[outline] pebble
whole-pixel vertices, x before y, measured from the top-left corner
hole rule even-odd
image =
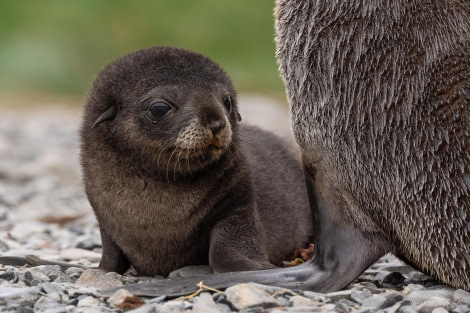
[[[266,292],[256,287],[251,284],[239,284],[234,286],[227,288],[225,292],[228,301],[233,305],[235,309],[240,310],[247,309],[259,306],[265,308],[271,307],[280,306],[279,302],[273,297]]]
[[[461,304],[470,305],[470,292],[465,291],[461,289],[459,289],[454,292],[453,297],[454,302]]]
[[[122,305],[120,304],[124,303],[127,297],[132,297],[133,295],[129,292],[127,290],[121,289],[117,291],[112,295],[112,296],[107,299],[107,302],[112,305],[115,306]]]
[[[222,313],[221,309],[220,309],[214,301],[212,296],[208,293],[202,293],[201,295],[194,299],[193,309],[192,309],[194,313]]]
[[[98,226],[83,189],[80,172],[78,130],[81,112],[74,109],[40,107],[40,110],[16,111],[7,111],[0,109],[0,208],[0,255],[23,256],[27,254],[33,254],[46,259],[63,261],[68,260],[91,268],[86,270],[76,267],[64,269],[56,265],[28,266],[0,266],[0,312],[89,313],[125,312],[140,313],[170,312],[174,313],[206,312],[210,313],[249,312],[277,313],[286,312],[299,312],[424,313],[470,313],[470,292],[443,285],[406,265],[391,255],[385,255],[344,290],[325,294],[308,291],[289,290],[281,288],[256,284],[241,284],[230,287],[223,293],[204,292],[187,300],[168,299],[164,296],[153,298],[137,298],[122,289],[106,300],[99,295],[100,288],[112,288],[157,278],[135,276],[106,273],[92,268],[97,266],[101,255],[101,241]],[[209,266],[189,266],[172,272],[172,277],[186,277],[210,273]],[[259,97],[245,97],[246,101],[261,101]],[[277,129],[280,134],[289,129],[287,122],[287,128]],[[244,116],[252,117],[257,115],[242,112]]]
[[[121,279],[121,275],[113,272],[106,273],[100,270],[96,269],[88,269],[83,272],[80,277],[76,282],[77,285],[94,286],[100,289],[110,289],[124,285]]]

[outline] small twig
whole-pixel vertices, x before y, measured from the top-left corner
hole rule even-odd
[[[48,260],[42,259],[35,255],[26,255],[25,258],[28,262],[29,264],[33,266],[44,265],[59,265],[61,268],[66,269],[72,267],[76,267],[84,269],[88,269],[89,267],[83,265],[70,263],[67,262],[55,261]]]
[[[205,285],[204,286],[203,281],[202,281],[197,284],[197,287],[199,287],[199,289],[197,291],[189,295],[177,298],[175,301],[184,300],[188,300],[193,298],[199,295],[202,291],[207,290],[209,290],[218,293],[222,293],[222,291],[216,289]]]

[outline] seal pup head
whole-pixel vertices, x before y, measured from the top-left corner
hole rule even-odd
[[[85,109],[83,138],[91,136],[101,144],[94,149],[114,150],[124,158],[130,158],[134,165],[151,174],[157,174],[168,179],[195,173],[224,156],[235,141],[237,130],[237,124],[241,119],[237,109],[236,92],[229,77],[215,62],[200,54],[183,49],[168,47],[153,47],[134,52],[116,60],[105,67],[98,76],[90,91]]]

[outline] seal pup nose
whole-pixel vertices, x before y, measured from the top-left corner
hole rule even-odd
[[[222,117],[217,119],[211,120],[206,124],[207,128],[209,128],[214,136],[218,134],[226,125],[226,122],[224,118]]]
[[[224,114],[217,105],[212,102],[208,102],[199,112],[200,116],[200,120],[203,126],[204,126],[211,131],[213,136],[215,136],[221,132],[227,125],[228,121]]]

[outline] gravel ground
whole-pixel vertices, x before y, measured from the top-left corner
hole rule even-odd
[[[99,290],[131,283],[161,278],[135,277],[82,269],[99,264],[101,243],[96,222],[83,190],[80,175],[78,133],[81,113],[79,109],[68,109],[44,106],[27,109],[9,110],[0,108],[0,255],[22,256],[31,254],[52,260],[60,260],[76,263],[76,267],[65,268],[57,265],[23,266],[0,265],[0,312],[45,312],[49,313],[70,312],[170,312],[399,312],[441,313],[450,312],[470,313],[470,293],[443,285],[403,264],[391,255],[382,258],[345,290],[328,294],[295,291],[252,284],[242,284],[231,287],[223,293],[204,292],[193,298],[178,300],[167,299],[163,296],[156,298],[137,298],[121,290],[108,299],[100,297]],[[285,136],[290,136],[287,114],[279,105],[263,97],[244,95],[241,99],[244,122],[255,123]],[[207,267],[191,267],[175,271],[173,276],[192,275],[207,271]]]

